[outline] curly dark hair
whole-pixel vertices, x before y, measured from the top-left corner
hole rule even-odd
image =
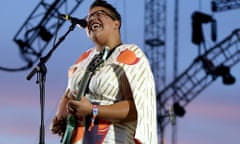
[[[115,7],[114,7],[110,4],[104,0],[96,0],[90,5],[90,9],[91,9],[97,6],[103,7],[111,11],[112,19],[115,20],[119,20],[121,25],[121,16]]]

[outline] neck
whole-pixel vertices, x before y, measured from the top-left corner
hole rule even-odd
[[[107,45],[110,49],[110,50],[114,49],[120,45],[122,44],[121,40],[116,41],[111,43],[101,44],[96,44],[96,47],[98,51],[99,51],[103,50]]]

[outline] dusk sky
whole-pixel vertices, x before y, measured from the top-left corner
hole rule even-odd
[[[219,78],[202,92],[185,108],[186,112],[185,116],[177,119],[176,144],[235,144],[240,142],[240,63],[237,63],[231,70],[231,74],[235,76],[236,80],[236,84],[227,86],[222,83],[222,79]],[[34,144],[39,143],[40,115],[40,98],[39,85],[35,83],[37,79],[36,74],[29,82],[26,78],[31,69],[17,72],[11,72],[0,70],[1,84],[0,115],[1,115],[0,124],[0,144]],[[79,56],[85,50],[94,45],[88,40],[84,30],[76,27],[56,50],[46,65],[47,69],[45,88],[45,144],[52,144],[59,143],[59,137],[52,135],[49,130],[49,126],[53,116],[54,116],[59,99],[63,93],[67,84],[67,72],[68,68]],[[211,12],[211,0],[200,1],[186,0],[184,1],[179,1],[179,26],[178,49],[179,53],[178,62],[179,74],[183,72],[193,61],[197,57],[198,51],[196,45],[192,44],[191,39],[191,16],[194,11],[202,11],[203,13],[212,14],[217,21],[217,42],[222,40],[232,33],[232,31],[240,27],[240,22],[239,20],[240,8],[238,9],[216,13]],[[0,9],[1,24],[0,31],[0,67],[11,68],[16,68],[26,65],[19,53],[19,48],[12,39],[30,14],[40,1],[19,1],[10,0],[1,2]],[[123,22],[121,31],[122,35],[122,39],[124,43],[135,43],[142,48],[144,47],[144,1],[134,0],[129,1],[115,0],[109,0],[120,12],[123,18]],[[173,40],[174,18],[174,0],[167,0],[167,83],[171,83],[173,79],[173,52],[174,44]],[[72,16],[82,18],[87,14],[87,10],[92,0],[90,1],[84,1]],[[204,25],[207,49],[215,44],[210,39],[210,25]],[[171,125],[166,126],[165,140],[166,144],[171,144],[172,130]],[[70,25],[67,21],[57,34],[58,38],[64,34]],[[45,54],[51,49],[53,42],[51,41],[44,53]]]

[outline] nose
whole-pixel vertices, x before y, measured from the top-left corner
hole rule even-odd
[[[87,22],[89,23],[94,20],[97,19],[97,16],[94,14],[92,15],[87,18]]]

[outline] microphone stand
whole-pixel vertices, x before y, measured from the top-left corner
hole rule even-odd
[[[40,92],[40,99],[41,117],[40,130],[40,134],[39,139],[40,137],[39,144],[44,144],[45,142],[45,134],[44,117],[44,113],[45,95],[45,82],[46,78],[47,68],[45,64],[48,61],[52,54],[60,44],[66,37],[70,32],[74,30],[76,24],[74,23],[72,23],[68,30],[59,40],[53,47],[46,56],[45,56],[41,58],[40,57],[40,61],[34,69],[27,75],[26,79],[29,80],[37,73],[37,82],[35,83],[39,84]]]

